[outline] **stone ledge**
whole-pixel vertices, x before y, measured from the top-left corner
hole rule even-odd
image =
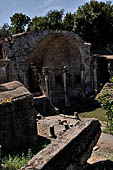
[[[7,99],[11,99],[9,100],[8,101],[11,101],[16,98],[24,96],[32,96],[30,92],[25,88],[23,84],[17,81],[12,81],[14,82],[11,82],[3,84],[0,85],[0,101],[4,101],[5,103],[5,100],[7,104],[7,100]]]
[[[94,119],[88,119],[84,121],[80,121],[80,123],[74,127],[73,127],[61,136],[55,140],[55,142],[49,145],[44,149],[33,157],[32,160],[29,161],[26,167],[25,167],[20,170],[35,170],[33,169],[40,170],[74,170],[74,169],[78,170],[82,169],[85,165],[92,152],[93,148],[96,144],[100,136],[101,130],[99,121]]]

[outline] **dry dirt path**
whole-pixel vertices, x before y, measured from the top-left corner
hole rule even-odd
[[[88,163],[92,164],[93,163],[100,161],[109,160],[113,161],[113,135],[109,135],[109,134],[102,133],[98,142],[97,145],[99,148],[99,150],[95,151],[93,151],[92,155],[88,161]]]
[[[99,148],[106,150],[113,151],[113,135],[109,135],[109,134],[102,133],[99,140],[97,144],[98,147],[99,145]]]

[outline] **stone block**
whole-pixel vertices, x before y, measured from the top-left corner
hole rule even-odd
[[[2,145],[3,151],[4,152],[8,152],[29,146],[35,142],[36,142],[37,138],[37,134],[36,115],[36,111],[34,107],[33,98],[31,94],[20,82],[14,81],[9,83],[3,84],[0,85],[0,144]]]

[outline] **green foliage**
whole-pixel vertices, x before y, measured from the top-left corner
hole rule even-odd
[[[8,24],[7,23],[3,23],[5,24],[0,28],[0,38],[4,38],[10,35],[10,28]]]
[[[25,31],[25,26],[30,23],[30,18],[24,14],[20,13],[15,13],[11,18],[10,16],[11,21],[11,25],[10,29],[13,34],[20,33]]]
[[[27,150],[25,149],[24,151],[19,149],[19,151],[17,150],[15,154],[14,152],[9,154],[9,155],[4,157],[2,162],[6,170],[17,170],[26,165],[29,160],[37,153],[43,149],[49,144],[50,144],[50,140],[40,136],[38,138],[38,143]]]
[[[29,30],[44,30],[48,28],[48,24],[47,17],[39,17],[35,16],[32,20],[33,21],[29,24],[28,29]]]
[[[62,10],[58,11],[59,10],[52,10],[54,11],[51,10],[48,12],[46,16],[48,21],[48,28],[54,30],[58,29],[58,30],[62,29],[62,20],[64,12],[63,8]]]
[[[3,161],[5,165],[5,169],[8,170],[17,170],[26,165],[29,160],[33,157],[33,153],[32,153],[31,149],[29,149],[27,155],[26,155],[23,153],[20,155],[13,156],[9,155],[6,157],[5,157]]]
[[[113,83],[113,76],[110,80],[111,83]]]
[[[48,12],[46,16],[40,17],[35,16],[32,20],[32,21],[29,25],[28,30],[42,30],[49,29],[53,30],[60,29],[58,30],[62,29],[63,25],[62,23],[62,19],[64,11],[63,9],[59,11],[57,10],[53,10],[53,11],[51,10]]]
[[[86,3],[82,6],[78,8],[77,12],[75,13],[74,20],[74,31],[82,37],[85,41],[90,42],[94,45],[98,45],[99,44],[103,45],[108,43],[109,42],[113,42],[112,36],[113,34],[113,5],[112,5],[109,3],[100,2],[93,0],[91,0],[90,3]]]
[[[66,13],[66,14],[63,21],[64,29],[64,30],[71,31],[73,30],[74,22],[74,16],[75,15],[71,14],[71,11],[70,13]]]
[[[101,104],[102,108],[103,108],[106,110],[107,124],[108,129],[109,127],[110,132],[110,134],[113,128],[113,102],[111,94],[109,90],[102,90],[105,92],[100,93],[102,94],[97,95],[96,100]]]

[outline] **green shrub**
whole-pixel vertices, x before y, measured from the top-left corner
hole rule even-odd
[[[17,170],[26,165],[27,163],[33,156],[34,155],[39,152],[39,151],[43,149],[49,144],[50,144],[50,140],[40,136],[38,138],[38,142],[35,146],[34,144],[30,149],[26,150],[27,149],[21,150],[21,149],[16,151],[16,152],[17,153],[13,152],[8,155],[4,157],[2,163],[3,161],[3,165],[5,168],[5,170]]]
[[[21,155],[11,156],[9,153],[9,155],[4,157],[3,162],[5,166],[5,169],[8,170],[17,170],[22,167],[26,165],[29,160],[33,157],[33,153],[32,153],[31,149],[28,149],[28,152],[26,156],[23,152]]]

